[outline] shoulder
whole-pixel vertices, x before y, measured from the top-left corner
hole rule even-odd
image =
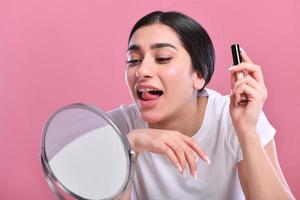
[[[145,127],[145,123],[141,118],[137,107],[135,104],[132,104],[128,105],[122,105],[119,107],[115,109],[108,112],[107,113],[108,117],[121,129],[124,129],[125,125],[127,127],[125,130],[126,133],[130,132],[132,130],[137,128],[141,128]]]
[[[209,98],[213,105],[215,105],[221,108],[223,108],[227,105],[225,104],[229,104],[229,100],[230,100],[228,95],[224,95],[214,90],[210,89],[206,88],[208,89],[205,89],[207,93]]]
[[[122,105],[117,108],[114,109],[106,113],[112,118],[117,118],[115,119],[122,117],[129,117],[129,116],[133,118],[136,117],[138,117],[138,111],[135,105],[136,104],[132,104],[128,105]]]
[[[226,121],[227,122],[231,122],[230,118],[229,109],[229,104],[230,102],[229,95],[224,95],[214,90],[210,89],[206,89],[207,94],[209,99],[207,106],[207,110],[209,110],[212,112],[215,119],[216,120],[220,120],[222,119]]]

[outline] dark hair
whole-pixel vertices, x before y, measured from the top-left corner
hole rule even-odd
[[[181,13],[177,12],[169,12],[155,11],[143,17],[135,24],[130,33],[128,42],[130,42],[132,36],[138,28],[156,23],[160,23],[168,26],[174,30],[178,35],[184,47],[187,51],[191,57],[192,64],[194,69],[202,75],[205,81],[205,85],[207,85],[211,78],[214,71],[215,55],[214,47],[210,38],[208,34],[202,26],[197,22],[191,18]]]

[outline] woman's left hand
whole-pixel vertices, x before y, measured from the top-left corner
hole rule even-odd
[[[265,86],[262,71],[260,66],[253,64],[250,58],[246,55],[245,51],[241,51],[241,54],[243,62],[239,64],[229,68],[229,70],[231,73],[231,84],[230,105],[230,112],[234,128],[239,136],[253,132],[256,133],[256,125],[264,103],[267,97],[267,90]],[[236,80],[235,73],[240,72],[246,72],[247,72],[243,78]],[[248,101],[246,104],[240,104],[241,99],[243,94],[246,94]]]

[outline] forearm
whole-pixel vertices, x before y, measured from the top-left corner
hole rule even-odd
[[[245,162],[245,168],[247,172],[248,188],[250,199],[260,200],[271,199],[273,200],[278,199],[294,199],[289,190],[284,185],[281,181],[264,149],[261,145],[260,140],[258,134],[249,133],[249,134],[240,135],[239,139],[244,157],[243,162]]]
[[[141,153],[145,151],[146,151],[148,144],[147,140],[148,135],[143,133],[144,131],[145,133],[145,129],[135,129],[131,131],[127,136],[129,142],[134,151],[135,151],[137,157],[138,156],[140,152]],[[149,129],[146,131],[151,131],[151,129]]]

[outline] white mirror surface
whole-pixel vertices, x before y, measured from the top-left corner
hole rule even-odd
[[[117,196],[124,190],[129,178],[130,164],[128,155],[128,151],[125,147],[119,134],[116,130],[104,117],[89,110],[78,108],[70,108],[57,113],[50,121],[46,130],[44,145],[45,145],[45,152],[51,173],[60,185],[71,194],[86,199],[111,199]]]

